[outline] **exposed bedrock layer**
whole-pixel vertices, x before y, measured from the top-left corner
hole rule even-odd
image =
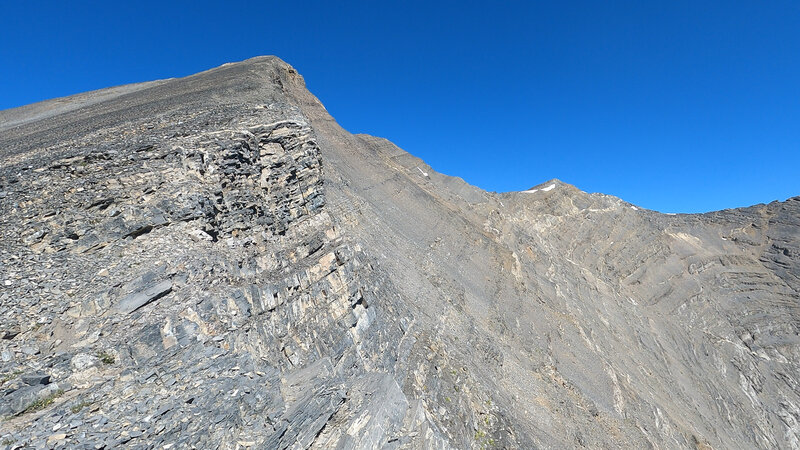
[[[0,415],[0,441],[9,447],[302,448],[800,448],[800,337],[800,199],[698,215],[665,215],[552,180],[523,192],[489,193],[437,172],[384,139],[349,133],[339,127],[290,66],[274,57],[260,57],[183,78],[103,90],[0,112]]]

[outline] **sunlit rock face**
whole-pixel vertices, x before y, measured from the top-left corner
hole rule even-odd
[[[700,215],[665,215],[552,180],[521,192],[489,193],[444,175],[384,139],[347,133],[333,120],[293,68],[275,57],[260,57],[183,78],[114,88],[0,112],[0,415],[0,440],[11,448],[442,448],[800,448],[800,337],[800,199]]]

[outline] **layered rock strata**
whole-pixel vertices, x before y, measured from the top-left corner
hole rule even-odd
[[[350,134],[337,125],[292,67],[274,57],[261,57],[187,77],[88,93],[0,113],[0,383],[0,440],[10,448],[618,448],[800,448],[800,337],[800,199],[698,215],[665,215],[552,180],[523,192],[489,193],[442,174],[382,138]]]

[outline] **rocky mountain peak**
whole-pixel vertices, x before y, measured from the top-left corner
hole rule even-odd
[[[647,448],[796,448],[800,446],[799,337],[800,261],[800,199],[697,215],[667,215],[643,209],[612,196],[586,193],[555,179],[519,192],[489,193],[436,170],[384,139],[348,133],[334,121],[291,66],[271,55],[225,65],[188,77],[110,88],[0,112],[0,415],[0,440],[11,448],[219,447],[224,448]]]

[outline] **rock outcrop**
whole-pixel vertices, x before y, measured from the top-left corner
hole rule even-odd
[[[488,193],[436,171],[384,139],[348,133],[336,124],[293,68],[275,57],[260,57],[191,76],[100,91],[0,112],[0,415],[0,441],[10,448],[573,448],[800,448],[800,199],[697,215],[667,215],[639,208],[611,196],[586,193],[555,179],[524,192]]]

